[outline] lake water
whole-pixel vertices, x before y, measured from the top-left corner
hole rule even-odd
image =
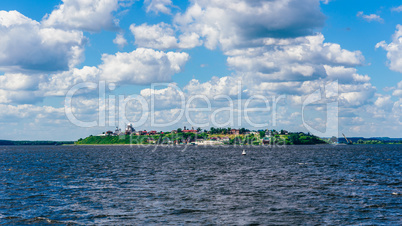
[[[161,147],[155,150],[151,147],[107,146],[0,146],[0,224],[220,224],[238,225],[251,224],[273,224],[300,225],[329,224],[333,225],[370,224],[402,225],[402,145],[367,145],[337,146],[324,145],[320,146],[289,146],[285,148],[187,147]],[[242,149],[247,150],[247,155],[241,156]]]

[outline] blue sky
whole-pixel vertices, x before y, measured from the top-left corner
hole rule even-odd
[[[310,132],[327,130],[326,126],[328,109],[322,101],[313,104],[302,114],[303,104],[313,92],[336,81],[338,85],[336,99],[339,115],[337,126],[338,135],[373,137],[378,136],[402,137],[402,26],[402,5],[396,1],[296,0],[245,1],[199,0],[182,1],[162,0],[60,0],[42,1],[17,0],[0,2],[0,119],[1,139],[62,140],[74,140],[130,123],[137,129],[171,130],[180,127],[244,127],[256,130],[270,128]],[[244,106],[265,107],[263,99],[271,100],[283,96],[274,113],[272,102],[269,110],[251,113],[253,124],[245,115]],[[118,97],[136,95],[146,101],[152,112],[144,110],[139,99],[126,103],[124,120],[119,115]],[[96,84],[95,88],[85,87],[75,94],[70,107],[65,102],[68,93],[79,84]],[[179,118],[182,109],[181,96],[194,111]],[[228,109],[230,102],[213,99],[223,95],[234,101],[233,118]],[[104,81],[106,89],[105,100],[99,104],[99,90]],[[206,100],[199,98],[189,103],[197,95],[202,95],[210,102],[211,110],[203,111]],[[66,108],[70,108],[76,121],[72,120]],[[97,121],[92,126],[85,126],[85,122]],[[138,120],[148,113],[143,122]],[[156,101],[151,103],[153,93]],[[104,121],[101,112],[106,112]],[[152,122],[152,113],[156,121]]]

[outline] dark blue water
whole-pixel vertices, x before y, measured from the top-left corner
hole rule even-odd
[[[371,224],[402,225],[402,145],[397,145],[355,146],[289,146],[285,148],[248,148],[246,157],[241,155],[242,148],[189,147],[183,152],[182,147],[170,148],[158,148],[155,152],[152,148],[119,146],[34,146],[0,147],[0,224],[233,224],[294,224],[301,225],[323,224],[340,225],[360,224],[367,225]]]

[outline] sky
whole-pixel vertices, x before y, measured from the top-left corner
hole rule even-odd
[[[167,131],[185,126],[207,129],[215,127],[247,128],[252,130],[269,129],[310,132],[320,136],[339,136],[343,133],[350,137],[402,137],[402,3],[397,1],[351,0],[192,0],[188,1],[158,0],[16,0],[0,1],[0,139],[21,140],[75,140],[104,132],[131,123],[138,130]]]

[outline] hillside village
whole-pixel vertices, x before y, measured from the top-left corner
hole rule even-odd
[[[238,129],[230,128],[217,128],[211,127],[210,130],[203,130],[200,128],[195,129],[194,127],[189,128],[185,127],[166,132],[153,130],[148,131],[144,130],[135,130],[132,124],[128,124],[124,130],[117,128],[113,131],[110,130],[96,136],[91,136],[84,139],[80,139],[76,144],[173,144],[178,145],[182,144],[201,145],[228,145],[232,144],[247,145],[300,144],[318,144],[327,143],[323,140],[310,134],[306,134],[302,132],[292,133],[285,130],[278,131],[269,129],[256,131],[243,128]]]

